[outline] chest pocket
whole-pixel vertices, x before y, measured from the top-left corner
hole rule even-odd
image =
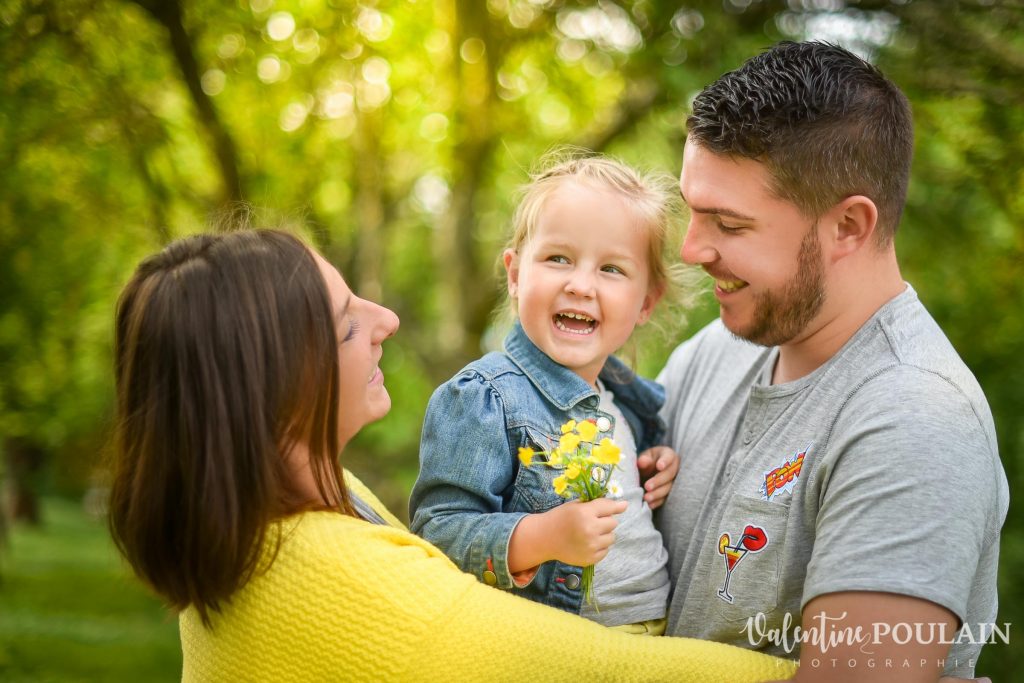
[[[525,467],[518,463],[518,471],[514,484],[514,490],[511,502],[512,509],[516,511],[541,512],[548,510],[567,501],[554,492],[552,481],[563,473],[563,469],[549,467],[535,460],[533,466]],[[525,430],[525,445],[537,451],[542,450],[547,451],[557,446],[559,437],[528,426]]]
[[[703,563],[711,568],[707,575],[706,599],[714,604],[712,611],[727,621],[742,622],[759,613],[770,615],[779,605],[782,587],[780,582],[790,508],[788,502],[771,502],[736,495],[729,503],[716,532],[708,535],[701,553]]]

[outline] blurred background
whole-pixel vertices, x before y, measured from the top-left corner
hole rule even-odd
[[[501,291],[495,266],[519,185],[537,158],[554,145],[571,144],[609,153],[640,166],[678,174],[689,102],[701,87],[777,40],[815,38],[838,42],[878,64],[910,96],[916,119],[916,156],[907,210],[896,242],[905,274],[979,380],[990,400],[1012,494],[1022,489],[1024,365],[1024,3],[1012,0],[860,2],[837,0],[611,1],[527,0],[0,0],[0,487],[0,680],[176,680],[181,672],[175,620],[128,575],[109,543],[104,525],[105,457],[112,413],[111,328],[115,298],[139,259],[177,237],[247,214],[253,224],[298,229],[336,264],[356,291],[397,311],[402,332],[387,344],[383,367],[395,405],[389,418],[367,429],[345,453],[345,462],[403,516],[417,466],[417,445],[423,410],[433,388],[500,338],[490,325]],[[999,680],[1019,680],[1024,622],[1024,516],[1012,506],[1002,537],[999,622],[1014,622],[1010,644],[986,647],[977,671]],[[714,300],[706,296],[673,339],[649,339],[638,351],[639,370],[655,375],[672,347],[715,316]]]

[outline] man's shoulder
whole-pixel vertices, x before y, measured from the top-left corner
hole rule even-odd
[[[879,317],[879,328],[885,336],[900,375],[913,384],[915,376],[921,384],[932,384],[935,378],[941,378],[948,388],[961,394],[974,404],[987,404],[982,390],[975,377],[940,327],[918,298],[914,296],[899,306]]]
[[[767,357],[771,349],[748,342],[733,335],[719,319],[715,319],[690,338],[676,347],[657,380],[670,390],[673,385],[693,380],[695,375],[716,376],[720,381],[732,376],[746,376],[752,367],[759,367]]]

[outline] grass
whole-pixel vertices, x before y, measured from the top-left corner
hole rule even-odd
[[[78,503],[53,498],[44,500],[44,525],[38,529],[19,525],[11,529],[7,547],[0,551],[0,679],[6,682],[123,681],[180,681],[181,661],[176,619],[134,579],[116,552],[102,521],[89,518]]]

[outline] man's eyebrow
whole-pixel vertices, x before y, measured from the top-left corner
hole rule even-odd
[[[703,214],[726,216],[740,220],[751,221],[755,221],[754,217],[738,212],[734,210],[722,207],[697,207],[690,204],[680,188],[680,195],[683,202],[692,212]]]

